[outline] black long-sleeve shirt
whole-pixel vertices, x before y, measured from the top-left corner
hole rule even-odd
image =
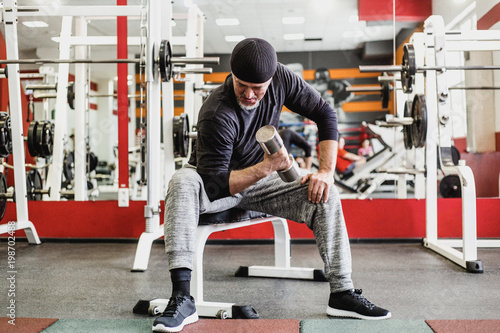
[[[283,105],[289,109],[317,123],[319,140],[338,140],[337,116],[335,112],[320,96],[311,86],[284,65],[278,63],[278,67],[266,92],[256,109],[244,110],[238,105],[234,91],[232,75],[228,75],[224,84],[212,92],[202,106],[199,113],[197,128],[197,138],[195,148],[188,162],[196,167],[204,182],[206,192],[211,200],[229,196],[229,175],[232,170],[240,170],[262,162],[264,153],[255,137],[257,131],[264,125],[271,125],[277,128]]]

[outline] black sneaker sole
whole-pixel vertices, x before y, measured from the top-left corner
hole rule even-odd
[[[363,315],[353,311],[343,310],[333,308],[329,306],[328,306],[326,311],[328,316],[337,317],[352,318],[368,320],[379,320],[391,318],[391,314],[389,311],[386,315],[382,316],[369,316]]]
[[[167,327],[162,324],[157,324],[152,327],[153,332],[168,332],[166,333],[175,332],[179,332],[183,329],[185,325],[191,324],[197,322],[199,318],[197,314],[197,312],[195,312],[195,313],[191,315],[184,319],[184,320],[179,326],[173,327]]]

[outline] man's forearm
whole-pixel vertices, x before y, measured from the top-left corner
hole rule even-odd
[[[241,170],[235,170],[231,171],[229,179],[229,187],[231,195],[237,194],[242,191],[254,184],[261,179],[269,175],[273,170],[266,170],[262,162],[257,164]]]
[[[333,140],[324,140],[319,143],[320,158],[319,163],[319,172],[327,172],[333,174],[335,169],[336,164],[337,154],[338,142]]]

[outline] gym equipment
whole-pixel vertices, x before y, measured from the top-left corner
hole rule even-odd
[[[447,198],[460,198],[462,194],[461,193],[461,185],[459,176],[455,175],[448,175],[444,177],[443,178],[439,184],[439,190],[442,197]]]
[[[7,112],[0,112],[0,158],[4,158],[9,156],[12,152],[12,143],[11,124],[11,120]]]
[[[357,92],[361,93],[366,92],[368,93],[373,92],[380,92],[380,96],[382,104],[382,108],[386,109],[388,106],[390,99],[390,94],[393,89],[388,80],[379,80],[380,84],[380,87],[376,86],[356,87],[349,86],[345,88],[347,92]]]
[[[411,137],[413,146],[417,148],[424,147],[426,141],[427,127],[427,110],[425,100],[425,95],[417,94],[414,97],[411,109],[411,115],[413,119],[413,122],[411,126]]]
[[[27,199],[33,201],[37,201],[42,200],[42,195],[50,195],[50,189],[43,189],[42,179],[40,173],[36,170],[32,169],[27,173],[26,178]],[[0,172],[0,220],[2,219],[5,213],[7,204],[7,200],[15,200],[15,191],[10,193],[7,190],[7,186],[6,179],[3,173]]]
[[[386,65],[376,66],[378,65],[359,66],[360,72],[401,72],[401,80],[403,92],[410,93],[414,90],[412,87],[415,80],[415,75],[417,72],[430,71],[436,71],[443,72],[447,70],[499,70],[500,66],[493,65],[489,66],[434,66],[428,65],[419,67],[416,64],[414,44],[408,43],[403,46],[403,51],[402,65]]]
[[[262,148],[266,153],[271,155],[279,151],[283,146],[283,141],[281,137],[277,131],[274,126],[269,125],[265,125],[258,130],[256,134],[256,139]],[[279,170],[278,173],[281,179],[285,182],[292,182],[299,178],[298,167],[294,161],[288,169],[284,170]]]
[[[33,121],[30,124],[27,137],[24,139],[27,141],[28,151],[32,157],[40,157],[47,158],[53,155],[53,142],[54,124],[47,121],[43,122]],[[11,121],[10,116],[5,112],[0,112],[0,157],[3,158],[8,157],[12,152],[12,144]]]
[[[244,210],[235,208],[217,213],[200,215],[200,222],[196,231],[196,250],[193,265],[191,288],[191,294],[195,298],[198,315],[204,317],[216,317],[221,319],[232,318],[240,318],[245,319],[258,318],[257,312],[249,305],[236,305],[232,303],[213,302],[204,300],[203,254],[206,242],[210,235],[215,232],[245,227],[268,222],[272,223],[274,231],[275,243],[274,250],[275,264],[268,266],[240,266],[234,275],[238,277],[264,277],[309,280],[320,282],[328,282],[323,271],[324,270],[305,267],[291,267],[291,243],[287,219],[268,215],[258,212]],[[168,303],[168,299],[155,299],[150,301],[140,300],[134,308],[133,313],[155,315],[163,311]]]
[[[189,148],[189,120],[187,115],[188,114],[184,113],[179,116],[175,116],[173,120],[173,134],[174,152],[174,156],[187,157]]]
[[[32,121],[28,129],[28,134],[26,139],[29,153],[32,157],[41,157],[46,158],[51,157],[53,153],[54,135],[54,124],[48,121],[41,122],[37,121]]]
[[[212,68],[198,68],[194,69],[186,68],[174,68],[174,65],[182,65],[197,64],[201,65],[212,64],[219,64],[219,57],[203,57],[199,58],[173,57],[169,40],[162,40],[160,46],[157,59],[153,58],[151,71],[155,72],[158,68],[162,82],[169,82],[174,74],[208,74],[212,73]],[[17,59],[13,60],[0,60],[0,64],[61,64],[65,63],[74,64],[112,64],[127,63],[144,64],[144,59]]]

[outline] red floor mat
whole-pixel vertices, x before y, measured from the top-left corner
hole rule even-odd
[[[200,319],[198,322],[185,326],[181,333],[221,333],[225,332],[238,333],[252,333],[261,332],[284,333],[299,333],[300,325],[300,320],[284,319],[261,319],[257,320],[239,319],[228,319],[224,320],[218,319]]]
[[[435,333],[469,333],[500,332],[500,320],[426,320],[426,322],[431,328]]]
[[[51,325],[59,319],[43,318],[15,318],[15,325],[9,324],[10,318],[2,317],[0,320],[0,332],[5,333],[12,333],[16,332],[29,333],[38,333]]]

